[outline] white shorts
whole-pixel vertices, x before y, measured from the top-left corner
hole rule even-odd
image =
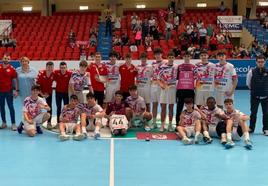
[[[38,125],[42,124],[42,122],[43,118],[46,113],[47,112],[43,112],[41,113],[34,118],[33,117],[33,122],[35,123],[31,124],[30,124],[23,119],[24,127],[25,131],[34,130],[36,130],[37,123]]]
[[[208,126],[209,132],[208,130],[210,137],[219,137],[216,130],[216,125],[209,124],[211,125]]]
[[[151,102],[155,103],[153,102],[159,102],[160,100],[160,95],[161,89],[159,85],[153,84],[151,87]]]
[[[195,135],[195,126],[189,126],[185,127],[187,137],[194,137]]]
[[[73,134],[74,130],[74,128],[79,124],[75,123],[63,123],[65,124],[66,132],[67,133]]]
[[[148,87],[143,87],[139,88],[138,86],[138,95],[144,98],[146,104],[152,103],[151,102],[151,87],[147,86]]]
[[[107,103],[111,102],[114,98],[115,94],[115,92],[119,90],[119,85],[117,84],[107,84],[105,92],[105,98],[104,102]]]
[[[231,96],[230,97],[225,95],[225,92],[217,91],[215,91],[215,96],[217,105],[221,105],[222,107],[224,104],[224,100],[228,98],[230,98],[234,100],[234,94]]]
[[[162,89],[161,87],[160,96],[160,101],[158,102],[165,104],[175,104],[176,102],[176,87],[174,86],[172,86],[166,89]]]
[[[195,93],[195,104],[197,105],[201,105],[205,106],[207,101],[207,98],[211,96],[212,96],[212,92],[208,91],[198,91],[198,89]]]

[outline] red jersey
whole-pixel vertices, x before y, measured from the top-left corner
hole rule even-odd
[[[138,73],[137,69],[136,68],[132,63],[129,68],[126,64],[124,64],[119,67],[119,71],[121,78],[121,83],[120,90],[124,92],[128,92],[129,90],[129,86],[131,86],[135,84],[135,79]]]
[[[17,74],[15,69],[14,69],[9,63],[5,69],[3,66],[3,64],[0,64],[0,92],[8,92],[12,91],[12,80],[16,78],[17,78]]]
[[[68,89],[69,83],[72,73],[71,71],[66,71],[65,75],[64,73],[63,75],[60,70],[55,70],[53,76],[53,77],[56,82],[56,92],[64,93],[68,93]]]
[[[104,91],[105,88],[103,83],[102,83],[98,81],[97,81],[95,77],[98,76],[106,76],[108,75],[108,71],[107,67],[103,64],[100,64],[99,66],[94,63],[91,63],[88,68],[87,70],[90,74],[90,76],[92,87],[94,91]]]
[[[43,93],[52,94],[52,84],[54,80],[53,72],[49,77],[47,77],[46,72],[46,70],[41,70],[43,71],[39,71],[39,73],[36,79],[36,84],[40,85],[41,89],[42,94]]]

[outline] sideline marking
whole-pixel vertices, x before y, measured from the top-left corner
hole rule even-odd
[[[109,186],[114,186],[114,139],[111,139],[110,148],[110,175],[109,182]]]

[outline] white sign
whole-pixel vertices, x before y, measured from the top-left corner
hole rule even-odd
[[[0,20],[0,34],[4,34],[2,33],[5,32],[4,35],[9,35],[11,33],[12,29],[12,20]]]
[[[217,23],[219,27],[220,25],[221,30],[224,31],[228,30],[230,32],[242,32],[242,16],[217,16]]]

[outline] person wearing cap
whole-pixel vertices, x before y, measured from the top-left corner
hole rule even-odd
[[[163,52],[161,48],[155,48],[153,52],[154,52],[155,61],[152,63],[153,73],[151,81],[151,102],[153,103],[153,107],[152,110],[153,116],[152,129],[157,128],[156,119],[157,117],[158,105],[160,98],[160,96],[161,88],[160,88],[158,80],[159,68],[164,62],[162,56]]]
[[[215,72],[214,81],[216,100],[217,105],[221,108],[223,108],[224,102],[224,101],[226,98],[230,98],[234,100],[234,92],[236,88],[238,81],[236,71],[233,65],[232,64],[227,62],[226,60],[226,56],[225,52],[220,52],[217,54],[217,58],[219,61],[215,66]]]
[[[121,79],[120,85],[120,89],[123,93],[123,96],[124,100],[129,96],[129,92],[128,90],[130,86],[135,85],[135,82],[136,78],[138,71],[137,73],[137,69],[131,62],[131,54],[127,54],[125,57],[125,63],[119,67],[119,71]]]
[[[194,100],[195,95],[194,88],[194,84],[195,72],[194,74],[195,65],[191,64],[190,61],[191,57],[190,53],[186,53],[184,57],[184,62],[178,66],[177,78],[176,97],[177,105],[176,122],[177,126],[179,124],[180,116],[184,106],[184,99],[187,98],[191,98]]]
[[[261,103],[262,111],[263,115],[262,120],[263,124],[263,128],[262,128],[264,135],[268,136],[268,70],[265,66],[266,61],[265,56],[261,55],[256,58],[256,67],[248,72],[246,81],[248,86],[250,90],[250,108],[251,112],[250,117],[250,124],[249,129],[251,133],[253,133],[255,129],[259,104]]]
[[[109,120],[109,126],[113,135],[117,136],[120,135],[122,136],[126,134],[127,132],[128,126],[129,128],[128,123],[129,123],[126,117],[126,109],[128,106],[129,105],[125,102],[121,100],[123,100],[123,92],[119,90],[115,92],[115,98],[113,102],[108,103],[106,110],[106,116]]]
[[[44,122],[48,121],[51,116],[47,111],[48,111],[52,110],[50,108],[44,99],[38,96],[41,92],[41,87],[38,85],[34,85],[31,89],[31,95],[25,98],[23,106],[23,120],[18,127],[18,133],[22,133],[23,128],[24,129],[29,137],[33,137],[37,134],[35,133],[41,134],[43,133],[41,127],[41,126]]]
[[[195,71],[195,102],[197,106],[205,106],[208,97],[211,97],[214,91],[214,80],[215,68],[215,64],[212,63],[208,61],[208,55],[207,50],[202,50],[200,54],[200,56],[201,62],[199,62],[197,63],[194,71]]]
[[[108,70],[107,79],[105,95],[105,99],[104,102],[107,103],[111,102],[112,101],[116,91],[119,90],[120,86],[120,81],[119,66],[117,63],[117,54],[115,51],[111,51],[109,55],[110,60],[107,64],[106,62],[106,66]]]
[[[165,127],[166,123],[167,104],[168,105],[169,115],[168,113],[169,117],[168,131],[171,132],[173,131],[172,121],[173,119],[173,113],[174,105],[176,102],[176,89],[177,79],[178,65],[174,64],[175,55],[172,51],[167,54],[168,62],[166,63],[161,65],[160,68],[158,77],[159,81],[159,84],[161,88],[160,96],[161,114],[161,127],[159,131],[162,132],[165,130],[166,126]]]
[[[138,93],[141,97],[143,97],[146,103],[146,109],[149,113],[150,112],[151,94],[151,80],[153,71],[152,70],[152,66],[147,64],[147,54],[144,52],[143,52],[140,57],[141,62],[142,63],[137,66],[138,73],[137,77],[137,81]]]

